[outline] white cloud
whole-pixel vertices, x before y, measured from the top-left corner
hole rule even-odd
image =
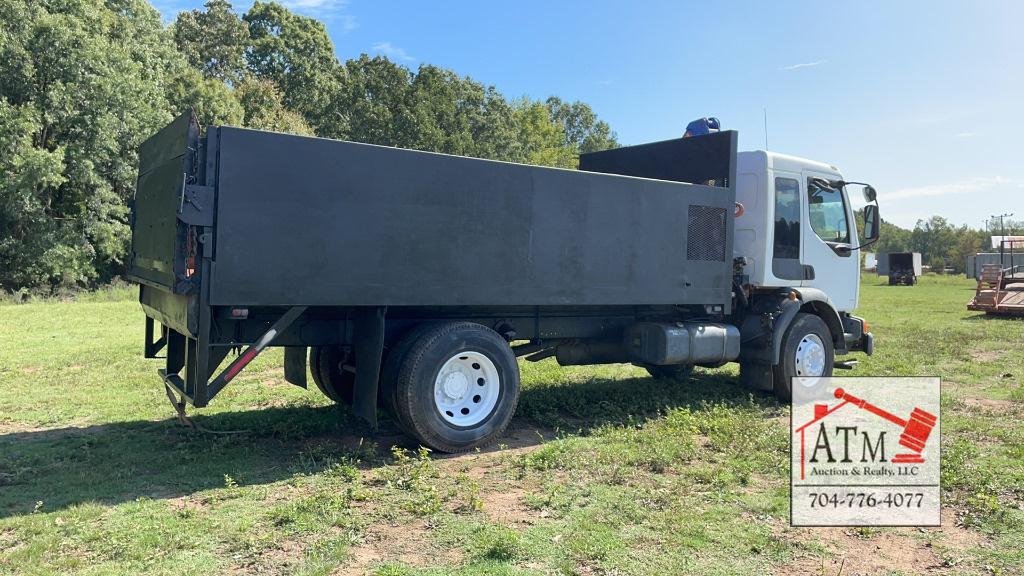
[[[296,12],[314,17],[328,26],[329,30],[343,34],[347,34],[358,27],[358,22],[354,15],[346,12],[350,4],[350,0],[279,0],[284,6]]]
[[[359,27],[355,16],[350,14],[345,14],[340,16],[341,23],[341,30],[344,35]]]
[[[826,60],[812,61],[814,62],[799,63],[779,68],[779,70],[787,71],[813,67],[821,65],[826,63]]]
[[[887,200],[893,200],[949,196],[982,192],[998,188],[1024,188],[1024,182],[1016,181],[1000,176],[991,177],[974,177],[953,182],[927,185],[901,189],[879,195]]]
[[[973,132],[968,131],[966,132],[961,132],[956,134],[956,137],[961,138],[967,138],[972,137],[976,134]]]
[[[326,24],[331,32],[347,34],[358,27],[358,22],[356,16],[347,12],[351,0],[277,0],[284,6],[290,10],[316,18]],[[150,0],[151,4],[160,12],[164,21],[169,23],[175,19],[180,12],[191,9],[203,10],[203,6],[198,6],[188,0]],[[250,9],[253,4],[252,0],[241,0],[232,3],[237,14],[241,15]]]
[[[394,45],[390,42],[378,42],[371,47],[371,50],[382,54],[392,59],[402,61],[413,61],[416,59],[410,55],[402,48]]]
[[[595,81],[595,84],[599,86],[609,86],[615,83],[614,82],[614,81],[610,79],[603,79]]]

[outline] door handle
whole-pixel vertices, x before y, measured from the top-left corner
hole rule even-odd
[[[803,265],[803,280],[815,280],[815,271],[812,265]]]

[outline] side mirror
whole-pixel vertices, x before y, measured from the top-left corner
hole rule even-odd
[[[869,185],[865,185],[863,189],[863,195],[866,202],[868,203],[875,202],[877,194],[875,189]]]
[[[880,218],[877,205],[868,205],[863,208],[864,225],[863,230],[866,241],[873,241],[879,239],[880,227]]]

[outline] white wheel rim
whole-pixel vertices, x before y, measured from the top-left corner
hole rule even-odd
[[[795,361],[796,375],[803,377],[814,377],[823,376],[825,369],[825,347],[819,336],[815,334],[806,334],[798,344],[795,356]],[[806,386],[812,386],[815,382],[800,381]]]
[[[435,379],[434,396],[435,405],[442,418],[448,423],[461,427],[469,427],[477,425],[488,418],[497,403],[500,391],[500,378],[495,364],[486,356],[478,352],[466,351],[454,355],[446,361],[439,371]]]

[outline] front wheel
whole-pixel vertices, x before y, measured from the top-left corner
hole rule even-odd
[[[774,392],[779,399],[788,402],[792,400],[793,377],[804,377],[794,385],[805,386],[810,394],[816,395],[826,387],[820,377],[827,377],[832,375],[834,363],[834,351],[831,333],[824,321],[818,316],[807,313],[798,313],[784,335],[779,363],[773,368]]]
[[[446,453],[464,452],[488,444],[504,431],[511,419],[518,401],[520,382],[518,364],[507,342],[494,331],[482,325],[468,322],[447,322],[422,326],[411,331],[397,344],[387,362],[384,377],[384,402],[399,425],[427,447]]]

